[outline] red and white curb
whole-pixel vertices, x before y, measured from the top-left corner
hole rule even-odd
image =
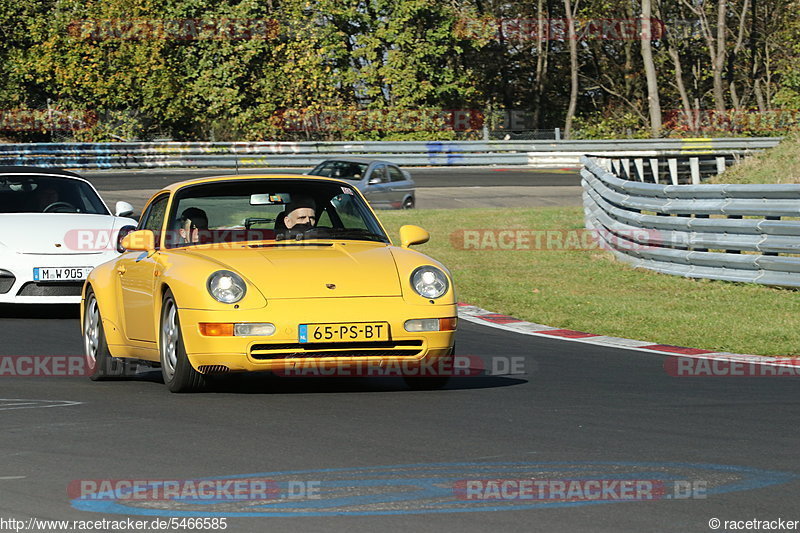
[[[787,356],[783,357],[738,354],[662,344],[596,334],[548,326],[525,321],[511,316],[496,313],[464,303],[458,303],[458,317],[462,320],[520,334],[559,339],[561,340],[658,354],[745,364],[790,367],[800,368],[800,358]]]

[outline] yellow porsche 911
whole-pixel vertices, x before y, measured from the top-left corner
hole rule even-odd
[[[92,380],[124,376],[134,360],[161,367],[165,384],[173,393],[202,389],[213,376],[232,372],[267,371],[290,376],[350,376],[401,375],[412,388],[439,388],[445,384],[452,368],[457,305],[451,276],[442,264],[408,247],[426,242],[430,235],[420,227],[408,225],[400,228],[400,246],[395,246],[356,187],[335,179],[290,175],[208,177],[174,184],[154,195],[143,211],[138,227],[120,241],[124,254],[93,269],[84,285],[81,305],[82,327],[86,356]]]

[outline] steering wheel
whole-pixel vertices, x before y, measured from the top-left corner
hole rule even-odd
[[[75,206],[67,202],[62,201],[58,201],[50,204],[43,209],[41,213],[46,213],[55,208],[60,207],[65,207],[74,210],[76,210]]]

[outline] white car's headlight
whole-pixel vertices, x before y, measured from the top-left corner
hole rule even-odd
[[[431,266],[422,266],[414,270],[410,278],[411,284],[414,289],[420,296],[430,299],[435,299],[440,297],[446,293],[449,287],[449,283],[445,274],[438,268]]]
[[[246,295],[246,285],[243,279],[237,274],[231,271],[225,270],[220,270],[212,274],[208,279],[207,284],[207,288],[212,297],[223,303],[231,304],[239,301]]]

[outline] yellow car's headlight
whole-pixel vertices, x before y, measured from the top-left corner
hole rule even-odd
[[[207,283],[207,288],[212,297],[218,301],[223,303],[232,304],[238,302],[245,296],[247,288],[243,279],[237,274],[231,271],[225,270],[220,270],[209,276]]]
[[[440,297],[446,293],[449,287],[449,283],[445,274],[438,268],[431,266],[422,266],[414,270],[410,279],[412,287],[420,296],[430,299],[435,299]]]

